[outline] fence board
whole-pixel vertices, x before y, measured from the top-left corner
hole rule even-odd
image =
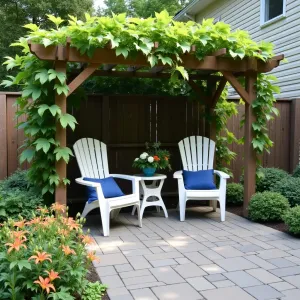
[[[6,120],[7,110],[6,95],[0,95],[0,180],[5,178],[7,175],[7,131]]]

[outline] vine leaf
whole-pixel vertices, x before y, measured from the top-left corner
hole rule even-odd
[[[45,152],[43,153],[47,153],[49,150],[51,145],[48,139],[42,138],[37,139],[34,143],[36,146],[36,150],[38,151],[42,149]]]
[[[34,157],[35,153],[35,150],[33,149],[27,149],[23,151],[20,156],[20,161],[21,165],[24,161],[26,161],[30,163]]]
[[[56,89],[58,95],[64,94],[66,96],[68,95],[69,89],[67,85],[65,85],[55,84],[54,88]]]
[[[179,73],[180,71],[180,73],[184,79],[188,80],[189,78],[188,72],[185,70],[183,66],[176,66],[175,71],[176,69]]]
[[[62,180],[65,186],[66,185],[70,185],[70,183],[71,183],[69,179],[65,178],[62,179]]]
[[[171,58],[169,57],[165,57],[160,54],[158,54],[158,56],[164,65],[167,64],[171,66],[172,66],[173,62]]]
[[[128,54],[128,50],[126,48],[118,47],[116,50],[116,55],[118,56],[122,54],[124,57],[125,58],[127,58]]]
[[[59,181],[59,177],[57,174],[53,174],[49,176],[49,182],[51,186],[53,183],[57,186],[58,185],[60,180]]]
[[[48,75],[48,70],[46,69],[41,69],[43,70],[39,70],[35,77],[35,80],[39,80],[41,84],[43,84],[48,81],[49,76]]]
[[[260,149],[258,150],[262,152],[264,149],[264,142],[256,138],[255,137],[252,141],[253,147],[255,149]]]
[[[49,110],[49,106],[47,104],[44,104],[40,105],[38,110],[38,114],[42,117],[44,113],[48,108]]]
[[[61,84],[64,84],[66,80],[66,74],[62,72],[58,72],[53,69],[49,69],[51,70],[48,70],[49,77],[49,81],[53,81],[52,80],[57,78]]]
[[[61,158],[67,163],[69,162],[70,156],[73,156],[73,154],[70,148],[66,147],[57,147],[59,148],[55,148],[54,152],[56,155],[56,159],[58,162]]]
[[[158,60],[156,56],[152,55],[151,54],[148,58],[148,60],[152,68],[157,64]]]
[[[62,18],[58,17],[56,17],[53,15],[48,14],[47,16],[50,21],[54,23],[57,27],[64,21]]]
[[[189,43],[188,42],[184,42],[178,43],[177,41],[177,47],[180,47],[182,49],[183,53],[188,52],[190,51],[191,47]]]
[[[33,100],[37,100],[41,95],[42,91],[40,87],[33,85],[29,85],[23,90],[22,95],[22,97],[26,97],[24,98],[31,96]]]
[[[60,117],[60,123],[63,128],[67,128],[65,127],[70,126],[72,130],[74,130],[77,123],[76,119],[71,115],[69,114],[62,114]]]
[[[40,105],[38,110],[38,114],[42,117],[45,111],[48,110],[50,111],[53,117],[57,114],[61,115],[61,110],[59,106],[55,105],[55,104],[49,107],[47,104],[43,104],[41,105]]]

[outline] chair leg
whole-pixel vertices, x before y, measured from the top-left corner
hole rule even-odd
[[[137,215],[138,219],[139,227],[142,228],[142,223],[141,212],[140,205],[135,205],[137,206],[133,206],[135,207],[137,211]]]
[[[88,202],[86,202],[84,209],[81,215],[82,218],[85,218],[89,211]]]
[[[131,212],[132,216],[134,215],[136,210],[136,206],[133,206],[132,213]]]
[[[216,212],[217,207],[217,203],[218,201],[213,200],[211,201],[212,203],[213,212]]]
[[[184,198],[182,199],[180,199],[180,204],[179,202],[180,210],[180,221],[185,221],[186,204],[186,199]]]
[[[110,212],[108,208],[109,207],[100,207],[101,220],[102,220],[103,235],[106,237],[107,236],[109,236],[110,217]]]
[[[225,220],[226,208],[226,204],[225,199],[220,199],[219,204],[220,202],[220,207],[221,221],[224,222]]]

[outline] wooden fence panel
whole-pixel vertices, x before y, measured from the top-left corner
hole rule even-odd
[[[0,95],[0,180],[5,178],[7,175],[7,162],[8,164],[7,155],[7,125],[6,127],[7,108],[6,95]]]

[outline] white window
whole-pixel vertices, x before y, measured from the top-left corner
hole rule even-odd
[[[261,0],[261,25],[269,24],[281,19],[285,17],[286,13],[286,0]]]

